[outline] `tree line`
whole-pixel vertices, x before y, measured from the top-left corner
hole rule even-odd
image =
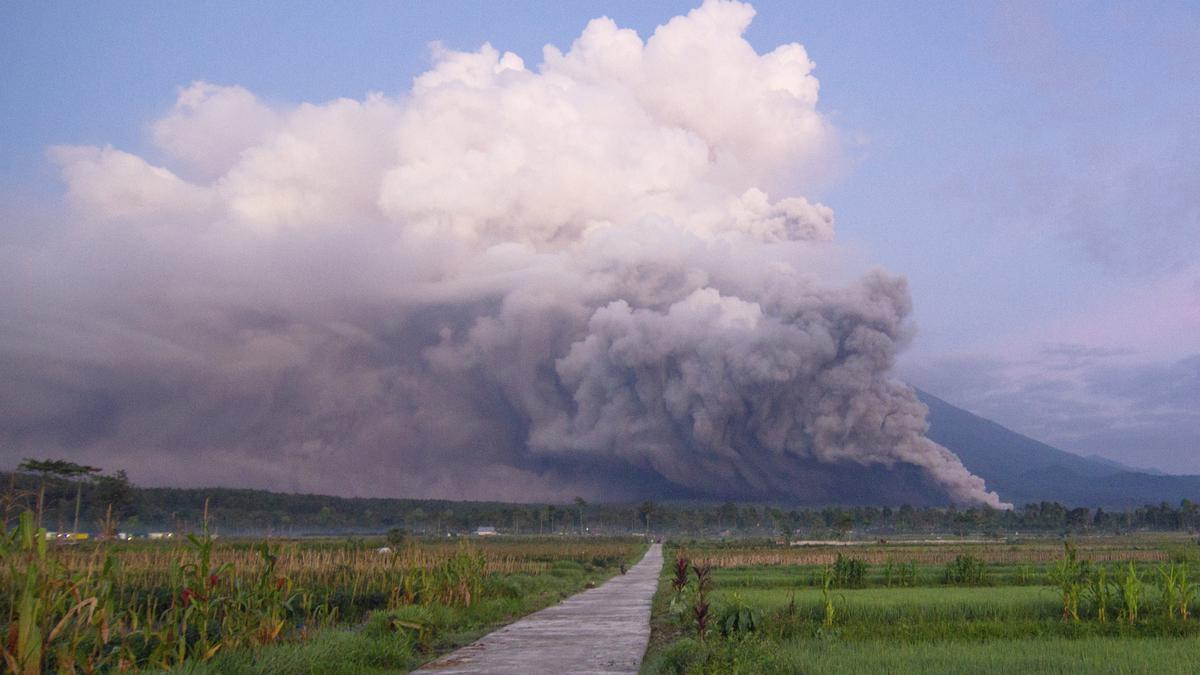
[[[1139,530],[1200,531],[1200,505],[1186,498],[1176,505],[1164,503],[1115,510],[1066,506],[1057,502],[1032,503],[1009,511],[986,507],[832,506],[821,508],[790,508],[780,505],[723,503],[643,502],[631,504],[590,504],[580,497],[567,504],[517,504],[419,499],[356,498],[224,488],[156,488],[135,486],[122,470],[107,475],[97,468],[58,460],[27,460],[7,476],[8,489],[0,498],[0,514],[8,527],[22,510],[32,510],[48,530],[104,532],[192,531],[198,528],[208,501],[210,522],[223,533],[271,533],[279,536],[347,532],[370,533],[397,530],[426,537],[466,533],[487,525],[504,534],[614,534],[640,532],[697,536],[751,536],[816,539],[913,533],[1001,536],[1016,533],[1120,533]]]

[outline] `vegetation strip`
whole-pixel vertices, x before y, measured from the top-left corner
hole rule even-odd
[[[104,673],[151,669],[197,673],[404,672],[491,629],[619,573],[645,546],[631,538],[484,541],[465,539],[448,546],[441,542],[348,540],[277,543],[263,541],[219,541],[205,530],[176,542],[58,542],[49,540],[29,510],[0,539],[0,602],[2,671],[16,673]],[[346,631],[347,625],[363,625],[362,630]]]
[[[637,673],[649,635],[650,602],[662,564],[661,545],[654,544],[640,562],[624,575],[615,578],[600,587],[575,596],[556,606],[543,610],[489,635],[475,643],[428,665],[417,673],[494,674],[578,673],[582,672]]]
[[[1012,561],[1030,553],[1031,561],[995,564],[961,551],[945,564],[897,563],[872,564],[843,551],[829,564],[732,566],[726,556],[739,561],[760,551],[766,558],[776,546],[746,542],[670,544],[654,607],[652,640],[642,672],[651,674],[766,673],[991,672],[1200,673],[1200,623],[1193,618],[1197,608],[1196,571],[1200,547],[1182,550],[1171,537],[1157,541],[1163,562],[1147,561],[1136,554],[1120,562],[1097,562],[1093,554],[1111,543],[1103,540],[1060,543],[1057,560],[1041,563],[1042,543],[1011,546]],[[901,554],[912,546],[880,546],[879,551]]]

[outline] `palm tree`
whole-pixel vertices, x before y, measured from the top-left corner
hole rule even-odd
[[[651,501],[645,501],[638,507],[638,513],[644,521],[647,536],[650,531],[650,522],[651,516],[655,509],[655,504]]]
[[[583,510],[587,503],[582,497],[576,496],[573,501],[577,507],[579,516],[579,534],[583,535]]]
[[[410,533],[415,533],[418,527],[426,517],[426,514],[423,509],[417,507],[409,511],[406,515],[405,520],[405,524]]]
[[[512,515],[515,533],[519,535],[521,524],[531,520],[531,514],[529,509],[522,507],[512,509]]]

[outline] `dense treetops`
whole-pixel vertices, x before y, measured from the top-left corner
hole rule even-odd
[[[82,482],[81,530],[96,530],[110,505],[124,532],[185,531],[197,528],[207,499],[210,518],[219,532],[294,535],[342,532],[381,533],[393,529],[429,536],[468,533],[481,526],[492,526],[504,534],[596,534],[644,532],[698,536],[753,536],[815,539],[911,533],[1002,535],[1017,533],[1111,533],[1135,530],[1190,530],[1200,528],[1200,506],[1186,498],[1179,504],[1146,505],[1119,511],[1068,506],[1055,502],[1034,503],[1006,511],[989,508],[834,506],[818,509],[793,509],[784,505],[685,503],[592,504],[579,499],[567,504],[518,504],[412,499],[356,498],[224,488],[146,488],[133,485],[122,470],[108,476],[77,473],[67,476],[26,466],[7,475],[8,491],[2,506],[10,523],[22,508],[36,509],[39,491],[43,491],[43,525],[49,529],[68,530],[73,519],[77,492]]]

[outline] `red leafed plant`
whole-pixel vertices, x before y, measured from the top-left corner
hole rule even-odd
[[[688,575],[689,561],[686,557],[678,556],[674,564],[674,576],[671,582],[673,590],[677,593],[682,591],[686,586],[688,582]]]

